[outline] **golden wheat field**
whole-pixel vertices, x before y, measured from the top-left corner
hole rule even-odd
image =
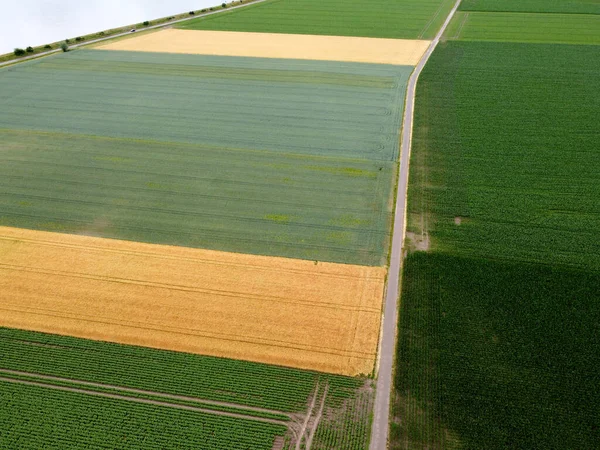
[[[216,31],[166,29],[162,31],[129,38],[98,46],[97,49],[154,52],[272,58],[318,60],[406,65],[416,65],[429,45],[431,41],[373,38],[304,35]]]
[[[385,268],[357,266],[238,254],[0,227],[0,326],[4,326],[79,337],[261,362],[347,375],[367,374],[373,370],[377,350],[385,272]]]

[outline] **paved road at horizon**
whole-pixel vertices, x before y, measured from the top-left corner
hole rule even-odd
[[[399,282],[403,256],[403,251],[406,226],[406,212],[409,166],[411,147],[416,85],[421,72],[440,40],[444,32],[462,0],[457,0],[441,28],[416,67],[409,80],[407,92],[402,132],[400,167],[392,240],[391,255],[385,301],[378,375],[371,437],[370,450],[386,450],[388,446],[390,406],[390,398],[392,390],[392,379],[396,342],[396,335],[398,316]]]

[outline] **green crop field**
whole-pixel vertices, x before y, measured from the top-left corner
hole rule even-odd
[[[137,448],[152,449],[202,449],[211,450],[221,448],[245,450],[252,449],[271,449],[276,436],[284,434],[286,427],[150,405],[134,403],[100,397],[92,397],[77,393],[57,391],[35,386],[7,383],[0,381],[0,419],[2,426],[0,433],[0,447],[7,449],[15,448],[73,449],[96,448],[127,449]]]
[[[463,0],[460,5],[459,9],[465,11],[480,11],[503,12],[528,12],[551,13],[568,13],[591,14],[600,14],[600,0]]]
[[[3,144],[0,150],[0,225],[228,251],[370,265],[385,263],[391,216],[391,197],[405,84],[412,68],[399,66],[166,55],[100,51],[81,51],[0,72],[0,134]]]
[[[457,12],[445,33],[445,39],[453,39],[479,41],[493,41],[543,43],[587,44],[600,44],[600,15],[558,14],[486,13],[476,12]]]
[[[0,447],[6,448],[35,439],[47,449],[62,441],[69,448],[82,448],[97,441],[105,433],[111,448],[130,448],[142,446],[149,448],[245,448],[271,450],[274,436],[286,436],[286,425],[259,422],[251,418],[256,417],[290,422],[294,414],[305,414],[317,385],[322,393],[327,388],[323,412],[324,416],[314,437],[313,448],[324,449],[340,446],[350,449],[367,448],[373,392],[368,379],[335,376],[260,364],[114,344],[18,330],[0,328],[0,351],[3,356],[0,366],[0,401],[3,425],[0,435]],[[138,403],[139,398],[179,405],[202,407],[216,412],[243,413],[249,419],[226,417],[220,415]],[[56,388],[82,388],[86,393],[61,391]],[[106,398],[95,394],[118,394],[128,399]],[[253,407],[265,410],[252,411]]]
[[[420,240],[429,235],[429,252],[413,252],[405,263],[396,384],[395,419],[392,425],[394,448],[596,448],[600,438],[600,371],[600,252],[598,244],[600,229],[600,156],[599,150],[600,79],[597,75],[600,46],[449,42],[438,47],[420,78],[417,96],[409,197],[409,237]]]
[[[273,0],[229,12],[185,22],[177,27],[184,29],[220,30],[254,32],[304,34],[414,39],[431,39],[440,27],[454,4],[454,0],[372,0],[368,2],[360,0]]]
[[[412,67],[351,63],[245,58],[90,50],[80,50],[5,69],[0,71],[0,123],[2,128],[31,129],[127,138],[212,145],[218,147],[276,151],[282,153],[380,160],[393,160],[397,156],[399,127],[405,89]]]

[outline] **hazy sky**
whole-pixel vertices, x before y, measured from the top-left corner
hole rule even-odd
[[[1,0],[0,13],[0,54],[10,52],[16,47],[35,46],[100,31],[107,29],[199,9],[222,3],[222,0],[17,0]]]

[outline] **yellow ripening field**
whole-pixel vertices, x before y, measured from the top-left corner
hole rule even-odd
[[[73,235],[0,227],[0,326],[10,327],[100,340],[288,366],[346,375],[368,374],[373,370],[376,358],[386,269],[241,254],[139,243]]]
[[[238,32],[166,29],[161,31],[121,40],[96,47],[105,50],[114,50],[231,56],[336,61],[406,65],[416,65],[429,46],[430,41],[374,38],[304,35]]]

